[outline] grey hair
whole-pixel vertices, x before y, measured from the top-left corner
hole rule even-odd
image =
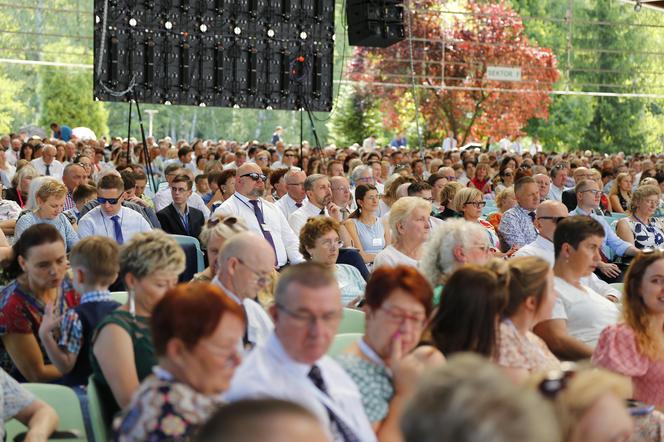
[[[319,180],[323,179],[328,178],[327,175],[319,174],[312,174],[305,179],[304,185],[304,189],[305,191],[309,191],[313,190],[315,183]]]
[[[478,224],[460,219],[451,219],[444,222],[434,230],[429,239],[425,244],[420,265],[420,270],[434,287],[439,284],[444,276],[456,268],[458,264],[454,255],[454,249],[458,246],[465,248],[472,246],[473,240],[484,238],[485,244],[489,247],[489,238],[485,229]]]
[[[392,206],[390,210],[388,220],[392,235],[393,240],[399,236],[397,225],[405,220],[412,215],[413,211],[418,208],[423,208],[428,215],[431,211],[432,206],[430,202],[422,198],[413,196],[404,196],[406,197],[399,198]]]
[[[371,166],[365,165],[361,165],[356,167],[352,170],[351,177],[352,182],[355,183],[357,182],[361,175],[368,171],[371,172],[371,173],[373,177],[373,170]]]
[[[407,404],[400,425],[406,442],[437,442],[442,440],[470,442],[557,442],[561,440],[561,431],[552,406],[533,389],[513,384],[498,366],[479,356],[471,353],[461,353],[450,358],[448,363],[428,373],[420,384],[414,396]]]

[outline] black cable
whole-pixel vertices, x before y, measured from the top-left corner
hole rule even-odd
[[[127,145],[127,164],[131,164],[130,153],[131,146],[130,145],[131,123],[132,101],[130,96],[129,99],[129,105],[128,120],[128,124]],[[119,159],[121,155],[121,152],[118,156]]]
[[[146,171],[152,183],[153,190],[156,195],[157,189],[157,184],[156,184],[151,163],[151,158],[145,134],[143,122],[138,100],[135,101],[141,134],[143,146],[143,152],[145,161]]]

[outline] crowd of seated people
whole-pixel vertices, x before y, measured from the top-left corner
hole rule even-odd
[[[4,421],[14,418],[27,426],[27,441],[43,441],[60,428],[57,409],[29,391],[30,383],[48,383],[73,389],[80,400],[87,440],[93,440],[88,389],[93,385],[105,413],[103,424],[117,441],[414,441],[455,440],[500,441],[647,441],[664,439],[664,257],[663,155],[582,152],[520,153],[502,150],[428,148],[422,151],[370,143],[343,148],[286,145],[280,129],[269,143],[218,140],[132,140],[61,140],[57,131],[44,140],[18,133],[0,138],[0,260],[3,264],[0,294],[0,356]]]

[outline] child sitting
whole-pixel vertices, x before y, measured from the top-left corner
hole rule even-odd
[[[45,307],[45,312],[39,331],[39,336],[51,361],[63,375],[62,383],[71,386],[86,386],[88,378],[92,373],[89,354],[93,331],[98,323],[109,313],[121,305],[112,300],[108,287],[115,281],[119,271],[119,248],[115,241],[105,237],[94,236],[81,239],[71,251],[70,261],[73,274],[72,280],[75,290],[82,295],[80,305],[67,311],[62,317],[55,316],[53,306],[49,302]],[[61,336],[56,340],[52,332],[59,327]]]

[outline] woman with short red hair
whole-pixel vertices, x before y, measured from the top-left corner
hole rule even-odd
[[[151,319],[151,327],[156,355],[159,361],[152,374],[144,380],[116,427],[116,441],[172,440],[188,440],[196,429],[205,422],[220,404],[218,398],[228,387],[235,370],[241,360],[238,350],[244,331],[245,316],[241,306],[230,299],[219,287],[206,283],[180,284],[167,292],[164,297],[154,308]]]
[[[432,310],[432,288],[426,279],[412,266],[400,265],[395,267],[382,266],[373,272],[366,286],[365,297],[366,326],[364,336],[339,356],[338,361],[356,383],[361,393],[365,411],[372,424],[379,440],[391,439],[400,434],[398,425],[404,403],[410,397],[419,377],[423,370],[442,363],[444,359],[441,353],[433,347],[427,346],[416,348]]]

